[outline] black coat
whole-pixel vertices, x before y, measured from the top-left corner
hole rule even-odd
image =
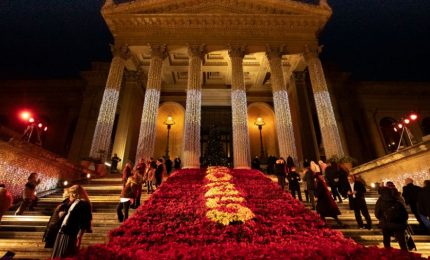
[[[287,178],[289,183],[289,187],[290,189],[295,188],[299,188],[300,186],[300,181],[301,179],[298,173],[294,171],[288,173]]]
[[[430,215],[430,186],[426,186],[428,187],[424,187],[420,192],[419,191],[417,204],[418,208],[418,212],[421,214],[429,217]]]
[[[283,163],[276,163],[275,166],[275,175],[279,176],[277,177],[285,178],[286,176],[285,168],[285,164]]]
[[[92,216],[91,209],[91,205],[86,201],[81,200],[77,204],[72,210],[68,219],[67,224],[61,227],[61,232],[70,236],[76,236],[81,229],[87,232],[92,232],[91,227]]]
[[[359,181],[355,181],[354,184],[354,189],[356,192],[355,197],[352,195],[348,195],[350,209],[352,210],[361,208],[366,205],[365,197],[364,194],[366,193],[366,189],[363,183]],[[350,191],[352,192],[350,184],[348,182],[348,191]]]
[[[403,190],[402,195],[407,205],[412,205],[410,206],[415,207],[417,203],[418,199],[418,195],[422,188],[413,184],[414,183],[409,183],[409,184],[403,187]]]
[[[315,190],[315,175],[309,168],[304,175],[304,180],[306,183],[307,190]]]
[[[337,167],[335,167],[331,165],[329,165],[325,170],[325,176],[327,180],[328,185],[331,187],[335,186],[338,184],[339,180],[339,173]]]
[[[330,192],[329,192],[325,183],[322,177],[317,177],[316,179],[316,183],[315,196],[318,198],[316,206],[316,209],[319,214],[325,217],[333,217],[333,218],[341,214],[341,213],[337,205],[333,199]]]
[[[408,213],[405,207],[396,197],[393,189],[384,187],[384,188],[380,189],[380,196],[377,201],[375,207],[375,217],[379,220],[379,224],[382,229],[386,229],[399,230],[406,229],[407,225]],[[388,209],[394,206],[397,210],[391,214],[386,214],[391,210]],[[388,222],[385,220],[387,215],[391,218],[396,219],[396,221]]]

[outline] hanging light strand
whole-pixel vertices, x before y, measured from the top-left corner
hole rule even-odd
[[[185,119],[184,140],[184,148],[183,152],[184,162],[184,168],[200,168],[200,138],[201,116],[201,95],[202,73],[202,61],[201,52],[198,53],[190,51],[189,65],[188,70],[188,81],[187,98]]]
[[[344,153],[337,123],[335,117],[332,103],[330,97],[320,59],[318,58],[317,53],[311,52],[307,52],[305,55],[308,65],[312,88],[321,132],[326,158],[329,158],[335,155],[342,157]]]
[[[103,161],[105,160],[109,149],[112,132],[115,116],[123,74],[125,62],[124,59],[119,56],[115,56],[112,61],[102,101],[92,142],[90,152],[90,157],[99,158]]]
[[[246,89],[244,79],[243,66],[244,48],[232,48],[229,52],[232,69],[232,88],[231,92],[232,112],[233,141],[234,163],[234,168],[249,168],[251,159],[250,150],[248,122]]]
[[[267,57],[268,57],[271,71],[271,81],[275,111],[277,135],[278,135],[278,141],[280,152],[280,156],[286,158],[290,155],[295,160],[297,160],[297,151],[295,142],[293,126],[291,112],[288,95],[282,68],[281,51],[268,50]]]
[[[142,114],[139,138],[137,151],[136,156],[136,161],[142,158],[146,160],[153,156],[154,148],[155,144],[156,130],[156,122],[158,114],[158,110],[160,98],[161,84],[161,76],[163,60],[164,55],[156,55],[155,56],[153,52],[150,63],[148,75],[148,79],[147,86]]]

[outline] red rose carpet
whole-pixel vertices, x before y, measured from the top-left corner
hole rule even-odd
[[[221,167],[212,167],[201,170],[182,170],[173,174],[136,213],[118,228],[110,232],[110,243],[92,246],[82,251],[76,258],[81,259],[311,259],[418,259],[419,255],[402,252],[396,249],[387,250],[374,247],[366,248],[343,236],[340,232],[326,228],[318,215],[307,209],[287,192],[281,192],[278,186],[258,171],[248,170],[232,170]]]

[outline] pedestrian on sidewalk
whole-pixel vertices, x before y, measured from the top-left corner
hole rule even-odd
[[[372,226],[372,222],[370,217],[365,199],[366,188],[362,182],[356,180],[354,175],[348,175],[349,188],[347,192],[349,201],[350,210],[354,210],[355,218],[357,223],[360,228],[366,228],[370,230]],[[364,216],[367,224],[365,226],[362,219],[361,214]]]

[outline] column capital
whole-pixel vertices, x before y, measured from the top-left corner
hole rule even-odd
[[[305,48],[303,55],[303,58],[304,56],[306,62],[314,58],[319,58],[319,55],[322,51],[323,46],[316,46],[312,47],[308,45],[306,45]]]
[[[283,56],[286,52],[286,49],[284,45],[276,47],[272,46],[266,46],[266,55],[269,60],[273,59],[274,58],[282,58],[282,54]]]
[[[162,59],[166,58],[167,56],[167,48],[165,44],[160,45],[152,44],[150,45],[151,53],[151,57],[158,57]]]
[[[125,60],[129,59],[131,57],[131,53],[127,45],[110,45],[111,49],[111,50],[113,57],[119,57]]]
[[[228,51],[228,55],[229,53],[230,58],[237,57],[243,58],[245,56],[246,52],[246,47],[242,45],[243,46],[229,46]]]
[[[189,57],[199,57],[202,59],[204,55],[205,55],[207,50],[206,51],[206,46],[203,44],[188,44],[188,53]]]

